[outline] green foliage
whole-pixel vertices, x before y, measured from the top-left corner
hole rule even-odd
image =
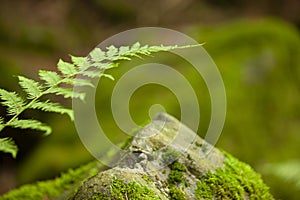
[[[171,170],[181,171],[181,172],[185,171],[185,167],[182,163],[176,162],[175,162],[170,166]]]
[[[183,192],[179,189],[175,187],[171,186],[169,189],[169,193],[170,199],[175,200],[186,200],[186,198]]]
[[[185,170],[185,166],[182,164],[176,161],[170,165],[170,168],[171,170],[169,174],[168,181],[170,185],[178,184],[180,183],[184,183],[184,180],[183,173]]]
[[[169,191],[169,195],[171,199],[178,200],[185,200],[186,198],[184,193],[178,188],[178,184],[184,184],[185,182],[184,177],[184,173],[186,170],[185,166],[183,164],[176,161],[169,165],[169,166],[171,170],[168,177]]]
[[[0,89],[0,97],[2,100],[1,104],[4,106],[8,107],[7,112],[8,115],[15,115],[20,112],[22,111],[22,107],[23,107],[25,103],[23,99],[18,96],[15,92],[9,92],[3,89]]]
[[[138,200],[142,199],[149,200],[159,200],[160,198],[155,195],[155,193],[146,186],[141,185],[137,183],[134,181],[128,182],[130,183],[126,183],[124,182],[126,181],[115,178],[112,183],[110,187],[110,191],[112,196],[112,199],[127,200],[127,199],[134,200]]]
[[[73,111],[69,109],[63,107],[58,103],[50,102],[48,99],[47,101],[41,102],[37,101],[32,103],[29,108],[34,109],[36,109],[47,112],[54,112],[62,114],[67,114],[73,122],[74,118]]]
[[[58,72],[53,71],[39,70],[39,82],[23,76],[18,76],[19,84],[26,96],[14,92],[10,92],[0,88],[0,94],[1,104],[7,108],[7,115],[12,116],[6,123],[1,117],[0,126],[0,132],[6,127],[26,129],[32,129],[45,132],[45,136],[51,133],[51,127],[50,127],[35,119],[26,119],[22,120],[17,118],[28,109],[32,109],[63,114],[67,114],[72,121],[74,118],[72,110],[64,107],[58,103],[52,102],[50,100],[42,101],[41,98],[48,94],[60,95],[66,98],[77,98],[84,101],[85,94],[72,89],[73,86],[87,87],[94,87],[91,80],[92,78],[101,77],[109,78],[113,80],[112,76],[104,73],[104,71],[118,66],[121,60],[131,60],[132,57],[139,57],[161,51],[168,51],[172,49],[192,47],[193,46],[188,46],[178,47],[177,45],[173,46],[147,46],[149,45],[141,46],[138,42],[130,46],[123,46],[119,48],[112,46],[107,47],[107,51],[104,51],[99,48],[95,48],[88,57],[79,57],[71,56],[71,64],[60,59],[57,65]],[[17,147],[10,137],[10,139],[0,139],[1,151],[11,153],[15,158],[17,151]]]
[[[23,199],[32,199],[36,200],[49,199],[54,199],[63,195],[68,189],[72,195],[73,190],[81,185],[77,185],[86,178],[91,176],[91,174],[94,175],[93,171],[97,168],[97,172],[102,166],[97,162],[93,162],[74,170],[72,169],[68,170],[68,172],[64,173],[59,177],[53,180],[37,182],[38,183],[23,186],[18,189],[12,191],[0,197],[0,200]],[[64,194],[67,195],[69,194]]]
[[[175,170],[171,170],[169,176],[168,180],[169,184],[177,184],[182,183],[184,182],[183,173],[180,171]]]
[[[14,141],[10,138],[0,138],[0,151],[8,153],[11,153],[13,158],[17,157],[16,156],[17,150],[18,150],[17,146],[16,146]]]
[[[6,126],[10,126],[14,128],[27,129],[31,129],[35,130],[42,131],[46,134],[44,135],[48,135],[52,132],[51,127],[50,127],[46,125],[37,120],[26,119],[24,120],[20,120],[16,118]]]
[[[209,199],[226,199],[245,199],[247,196],[247,199],[273,199],[269,192],[269,189],[263,182],[260,175],[254,172],[250,166],[240,161],[225,153],[226,157],[224,164],[225,164],[224,168],[219,168],[214,172],[208,172],[205,177],[199,179],[196,192],[196,196],[199,200],[205,198]]]

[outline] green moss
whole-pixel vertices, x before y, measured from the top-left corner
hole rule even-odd
[[[186,168],[185,167],[182,163],[176,162],[175,162],[171,165],[170,166],[171,170],[174,170],[182,172],[185,171]]]
[[[184,194],[181,190],[177,188],[172,186],[172,187],[169,188],[169,193],[170,199],[175,200],[186,200],[186,198]]]
[[[184,192],[183,192],[177,187],[175,186],[181,183],[185,183],[184,177],[184,173],[186,170],[185,166],[183,164],[176,161],[169,166],[171,170],[168,177],[169,189],[169,195],[170,199],[175,200],[185,200],[186,198]]]
[[[184,183],[183,173],[185,170],[185,166],[182,164],[178,162],[175,162],[170,165],[170,167],[171,171],[170,171],[168,179],[168,183],[171,185],[177,184]]]
[[[210,199],[214,196],[214,199],[244,199],[247,197],[250,199],[274,199],[269,192],[269,189],[263,182],[260,175],[254,172],[250,166],[242,162],[225,153],[226,158],[224,162],[225,166],[224,168],[218,168],[215,173],[210,172],[209,171],[205,177],[198,181],[196,190],[195,194],[198,199]]]
[[[152,183],[152,180],[146,175],[142,175],[142,177],[148,184]]]
[[[212,191],[209,185],[205,182],[200,180],[200,181],[197,182],[197,190],[195,192],[196,197],[199,199],[213,199]]]
[[[152,190],[145,186],[141,185],[134,181],[127,183],[123,180],[117,179],[115,178],[112,183],[110,187],[110,192],[112,196],[112,199],[125,200],[129,199],[132,200],[138,200],[142,199],[147,200],[159,200],[159,199]]]
[[[97,162],[93,162],[79,168],[75,170],[71,169],[67,172],[63,174],[59,177],[53,180],[37,182],[37,183],[29,185],[25,185],[2,196],[0,200],[23,199],[32,199],[36,200],[43,199],[51,199],[56,198],[63,195],[67,196],[69,194],[64,192],[69,190],[71,194],[75,188],[75,191],[79,185],[78,184],[87,177],[91,175],[95,174],[96,169],[100,169],[100,164]]]
[[[110,200],[112,199],[105,194],[103,193],[98,193],[96,194],[92,197],[92,200]]]
[[[176,184],[183,183],[184,181],[183,177],[183,173],[179,171],[173,170],[171,171],[170,172],[168,182],[170,184]]]

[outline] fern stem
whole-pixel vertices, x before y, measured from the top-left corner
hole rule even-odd
[[[22,114],[25,110],[29,109],[32,104],[38,100],[43,96],[50,93],[51,90],[56,87],[63,83],[68,79],[72,78],[78,75],[83,73],[85,71],[91,67],[89,66],[81,70],[77,71],[77,72],[64,77],[64,78],[60,80],[55,84],[48,88],[44,91],[39,94],[41,95],[39,95],[30,101],[27,105],[23,106],[21,110],[11,118],[11,119],[1,126],[0,127],[0,132],[6,127],[8,126]],[[103,72],[100,73],[103,74]]]
[[[67,76],[63,78],[63,79],[59,81],[55,84],[48,88],[39,95],[30,101],[27,105],[23,106],[23,108],[16,114],[7,122],[1,127],[0,128],[0,132],[6,127],[10,125],[10,123],[11,123],[18,118],[18,116],[24,112],[25,110],[29,109],[32,104],[38,100],[43,96],[50,93],[48,92],[50,91],[54,88],[63,83],[64,83],[64,81],[77,75],[83,72],[83,70],[80,71],[75,73]]]

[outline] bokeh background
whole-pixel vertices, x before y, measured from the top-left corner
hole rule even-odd
[[[146,26],[158,26],[180,31],[194,38],[201,43],[205,42],[204,47],[216,63],[223,77],[227,93],[228,108],[225,126],[217,145],[250,165],[261,174],[276,198],[287,199],[298,199],[300,194],[300,42],[300,2],[296,0],[267,0],[263,1],[213,0],[151,0],[138,1],[130,0],[88,0],[84,1],[74,0],[37,0],[16,1],[2,0],[0,4],[0,87],[10,90],[20,90],[17,84],[17,79],[13,75],[22,74],[36,79],[38,69],[54,70],[59,58],[69,61],[69,55],[85,56],[97,45],[108,37],[128,29]],[[10,136],[14,138],[20,149],[17,159],[13,159],[7,154],[0,154],[0,194],[23,184],[55,177],[70,167],[76,167],[93,159],[80,142],[74,127],[67,116],[29,111],[23,117],[33,116],[53,126],[53,134],[43,138],[40,133],[8,129],[0,133],[1,137]],[[149,121],[148,110],[151,105],[157,103],[163,104],[169,113],[180,117],[179,106],[175,96],[165,88],[158,86],[146,85],[135,92],[130,103],[131,114],[137,123],[144,124]],[[208,92],[202,79],[189,67],[181,67],[186,64],[170,55],[159,54],[155,56],[164,56],[169,64],[180,70],[192,84],[198,95],[201,112],[201,122],[198,134],[204,137],[210,117],[210,102]],[[102,116],[100,122],[111,139],[118,143],[125,138],[114,122],[109,108],[111,92],[115,82],[101,79],[97,94],[97,110]],[[111,72],[117,79],[130,68],[130,63],[125,63],[121,67]],[[67,106],[71,106],[71,102],[58,100]],[[5,108],[0,108],[1,114],[5,115]]]

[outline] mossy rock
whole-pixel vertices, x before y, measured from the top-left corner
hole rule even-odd
[[[55,199],[59,197],[65,199],[73,200],[86,199],[115,199],[126,200],[130,199],[134,200],[141,199],[173,199],[177,200],[192,199],[273,199],[268,187],[264,184],[260,176],[248,165],[239,161],[230,155],[215,148],[206,142],[189,129],[174,118],[166,114],[159,114],[151,123],[140,130],[129,141],[124,149],[126,153],[122,157],[112,169],[102,170],[96,166],[79,169],[81,176],[76,176],[70,185],[71,176],[68,176],[69,180],[69,186],[58,189],[53,182],[49,181],[49,190],[58,190],[48,194],[46,190],[40,190],[40,183],[31,186],[24,186],[4,196],[0,199],[21,199],[25,197],[22,193],[26,192],[32,194],[41,192],[37,199]],[[24,190],[24,187],[30,187],[30,190]],[[65,179],[67,175],[63,175],[61,179]]]

